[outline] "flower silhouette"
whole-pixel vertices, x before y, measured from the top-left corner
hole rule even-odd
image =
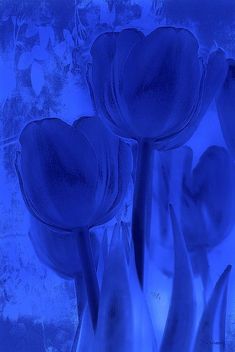
[[[211,249],[223,241],[230,232],[235,221],[235,166],[230,156],[225,148],[217,146],[211,146],[203,153],[198,163],[193,170],[189,168],[189,163],[183,181],[182,206],[182,221],[187,247],[191,250],[195,250],[199,248]]]
[[[235,166],[231,157],[225,148],[217,146],[210,146],[202,155],[197,165],[192,170],[192,151],[188,147],[185,165],[184,176],[182,182],[181,217],[182,227],[187,247],[191,254],[193,267],[195,274],[200,275],[204,286],[204,295],[206,295],[209,280],[209,275],[208,252],[221,243],[230,234],[235,222]]]
[[[87,77],[95,107],[102,120],[119,136],[137,141],[138,145],[132,219],[132,234],[134,243],[137,272],[141,286],[143,286],[144,276],[144,259],[145,245],[150,226],[152,189],[153,149],[166,150],[178,147],[186,142],[194,132],[223,81],[226,73],[226,63],[224,52],[220,49],[210,54],[206,61],[199,57],[199,45],[193,34],[186,29],[170,27],[162,27],[155,30],[146,36],[141,32],[135,29],[129,29],[118,32],[100,34],[91,47],[92,64],[88,65]]]
[[[59,119],[46,119],[29,123],[23,131],[20,137],[21,151],[17,154],[16,167],[23,196],[28,209],[34,218],[54,231],[55,237],[58,232],[73,233],[76,239],[79,257],[86,285],[89,305],[94,329],[96,327],[99,299],[99,290],[89,233],[89,228],[103,223],[111,219],[119,209],[125,196],[131,175],[132,167],[132,158],[129,146],[107,130],[97,117],[82,117],[71,126]],[[76,265],[67,266],[68,262],[64,260],[64,251],[61,260],[65,266],[64,271],[71,276],[70,271],[76,269]],[[46,259],[55,263],[54,253],[50,248],[45,248],[54,256]],[[70,243],[65,243],[69,250],[72,244],[71,237],[67,237]],[[74,250],[71,254],[71,259],[76,260],[77,254]],[[37,239],[37,232],[33,238]],[[56,258],[56,267],[59,262]],[[61,271],[61,263],[58,270]],[[56,245],[60,245],[57,240]]]
[[[138,140],[144,139],[151,140],[158,149],[168,149],[183,144],[192,134],[206,109],[214,97],[216,91],[222,83],[226,73],[226,61],[223,51],[219,49],[211,54],[206,61],[199,57],[198,51],[199,45],[192,33],[186,29],[170,27],[162,27],[155,30],[146,36],[141,32],[135,29],[128,29],[120,32],[104,33],[98,37],[91,48],[92,64],[89,68],[88,75],[96,108],[100,115],[116,134]]]
[[[32,215],[44,223],[55,229],[69,231],[84,227],[92,227],[103,223],[111,219],[119,208],[124,197],[128,186],[132,165],[131,153],[128,146],[117,137],[111,134],[96,117],[84,118],[77,120],[72,127],[59,119],[47,119],[31,122],[25,128],[20,137],[21,150],[17,158],[17,168],[23,195],[26,203]]]

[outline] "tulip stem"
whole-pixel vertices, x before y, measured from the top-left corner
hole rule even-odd
[[[134,247],[137,273],[139,279],[140,285],[143,289],[144,281],[144,267],[145,245],[149,235],[150,229],[151,216],[152,194],[152,186],[153,164],[153,158],[154,152],[152,146],[149,142],[145,141],[141,141],[138,145],[137,161],[136,168],[136,173],[134,191],[133,205],[132,216],[132,235]]]
[[[91,247],[89,229],[81,229],[77,235],[77,240],[79,253],[86,287],[88,303],[89,308],[92,322],[94,330],[95,332],[97,321],[98,316],[99,298],[99,288],[96,271],[93,255]]]

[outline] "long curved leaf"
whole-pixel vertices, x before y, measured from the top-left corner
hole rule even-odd
[[[114,230],[110,246],[110,251],[106,261],[100,298],[100,305],[95,344],[97,352],[111,352],[109,351],[126,352],[133,351],[132,346],[134,342],[133,335],[133,321],[132,302],[130,293],[129,282],[124,250],[120,232],[120,225],[116,224]]]
[[[231,265],[228,265],[218,280],[213,291],[210,299],[207,305],[204,310],[199,326],[195,342],[194,352],[213,352],[215,345],[220,347],[216,351],[225,352],[225,323],[227,303],[227,291],[229,276],[231,269]],[[215,324],[217,324],[218,337],[214,336],[213,332],[214,330]],[[217,313],[219,313],[219,317],[217,320],[216,317]]]
[[[160,352],[172,351],[177,352],[188,352],[191,348],[194,327],[195,317],[195,302],[191,267],[184,240],[179,228],[173,207],[170,205],[170,213],[174,238],[174,244],[175,266],[172,293],[170,306],[163,338],[161,345]]]

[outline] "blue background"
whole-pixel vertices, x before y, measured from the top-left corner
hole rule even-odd
[[[75,291],[73,282],[61,278],[40,263],[35,254],[28,236],[28,215],[20,193],[14,167],[15,152],[18,148],[17,141],[21,130],[28,121],[48,117],[59,117],[68,122],[74,121],[78,116],[94,114],[85,78],[86,64],[90,59],[89,49],[91,44],[98,34],[107,30],[119,30],[130,27],[136,27],[148,33],[159,25],[174,25],[186,27],[193,31],[200,41],[202,51],[206,51],[210,48],[220,46],[225,50],[228,57],[235,56],[235,6],[232,1],[160,0],[94,1],[46,0],[42,1],[2,0],[0,4],[0,199],[0,344],[2,352],[28,352],[49,352],[69,351],[72,341],[77,319]],[[213,103],[196,132],[187,144],[194,150],[194,165],[206,148],[213,144],[225,146],[214,104]],[[156,325],[160,333],[164,327],[170,295],[171,282],[160,271],[156,273],[157,287],[151,287],[148,293],[152,308],[161,313],[156,316]],[[227,264],[234,264],[235,235],[234,230],[227,239],[210,253],[211,281],[215,282]],[[227,323],[227,351],[235,351],[235,274],[233,270],[230,280]],[[159,260],[166,271],[172,268],[172,259],[166,248],[161,254]],[[195,282],[198,288],[198,296],[200,296],[200,283]],[[112,222],[106,226],[111,232]],[[129,212],[125,217],[130,221]],[[153,202],[155,213],[157,205]]]

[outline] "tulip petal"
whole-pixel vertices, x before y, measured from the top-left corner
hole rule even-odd
[[[45,265],[49,267],[53,270],[58,274],[65,278],[74,278],[82,271],[78,252],[77,247],[76,238],[73,233],[62,234],[57,231],[53,231],[33,217],[31,217],[31,225],[29,235],[35,251],[38,257]]]
[[[175,136],[171,135],[163,140],[155,141],[156,148],[163,150],[167,150],[178,147],[186,142],[192,135],[198,126],[201,120],[205,114],[209,106],[214,98],[218,92],[224,80],[226,74],[226,70],[227,66],[224,53],[221,49],[219,49],[212,53],[209,57],[207,65],[202,77],[200,89],[200,95],[197,106],[195,106],[195,109],[192,114],[188,124],[186,124],[182,130],[176,132]]]
[[[133,129],[128,122],[126,118],[127,113],[125,108],[125,104],[120,93],[122,90],[123,83],[125,80],[124,71],[125,63],[133,47],[139,42],[144,39],[143,33],[135,29],[127,29],[120,32],[117,37],[116,44],[116,52],[112,66],[112,70],[110,75],[109,80],[107,80],[104,93],[104,97],[107,111],[110,116],[115,116],[115,123],[114,132],[117,131],[118,127],[121,126],[121,135],[119,131],[120,136],[134,136]]]
[[[87,66],[87,70],[86,74],[87,82],[90,92],[91,97],[94,107],[96,114],[101,117],[104,122],[116,135],[127,138],[129,136],[125,129],[123,129],[124,126],[120,126],[116,123],[116,119],[118,122],[119,112],[116,108],[117,108],[116,102],[114,101],[113,92],[113,85],[108,80],[108,75],[105,83],[104,83],[103,87],[96,87],[96,80],[94,77],[94,65],[88,64]],[[125,128],[127,126],[125,121]],[[114,116],[112,112],[112,111],[114,111]],[[129,127],[126,129],[129,130]]]
[[[122,116],[121,107],[117,99],[118,91],[118,86],[120,82],[118,74],[122,71],[123,64],[131,48],[137,41],[141,40],[144,35],[140,32],[134,29],[127,29],[119,33],[115,32],[105,33],[99,36],[95,41],[91,49],[91,53],[93,60],[92,69],[88,70],[88,74],[87,76],[93,99],[98,114],[102,117],[104,116],[104,122],[112,128],[114,132],[121,136],[127,137],[125,130],[130,132],[130,128],[125,120],[125,116]],[[117,88],[115,81],[117,78]],[[115,72],[113,72],[113,67],[115,68]],[[111,78],[114,74],[115,77]],[[120,124],[122,127],[120,130]]]
[[[228,147],[234,158],[235,158],[235,119],[234,115],[235,109],[235,98],[234,100],[235,94],[235,60],[230,59],[228,62],[228,66],[227,75],[217,101],[217,107],[221,126],[225,141]]]
[[[175,272],[173,284],[171,301],[168,315],[160,350],[161,352],[172,351],[176,352],[189,351],[191,344],[195,320],[195,304],[193,284],[190,262],[187,252],[186,247],[175,216],[174,209],[170,205],[170,212],[174,237]]]
[[[217,146],[210,146],[203,154],[193,172],[193,196],[194,200],[201,209],[200,214],[204,224],[204,245],[208,248],[212,248],[223,240],[230,232],[235,221],[235,187],[234,183],[235,173],[235,167],[231,158],[225,148]],[[201,236],[197,235],[202,240]]]
[[[95,216],[96,223],[100,221],[103,222],[101,218],[103,214],[106,215],[109,210],[110,204],[112,204],[118,192],[118,167],[116,160],[118,152],[119,142],[119,138],[112,134],[102,123],[98,118],[94,117],[83,117],[76,121],[75,121],[74,125],[78,130],[84,134],[91,144],[97,156],[99,167],[99,181],[98,179],[99,186],[96,193],[96,201],[98,212]]]
[[[171,133],[161,137],[156,138],[152,141],[154,141],[155,148],[161,151],[165,151],[177,148],[183,145],[192,135],[198,126],[201,120],[202,116],[200,113],[201,106],[203,97],[205,81],[205,68],[201,60],[200,62],[201,72],[201,79],[199,88],[199,92],[198,99],[195,99],[195,104],[189,114],[187,119],[184,124],[178,129]]]
[[[77,120],[74,124],[89,140],[97,154],[97,158],[99,165],[99,188],[97,191],[97,196],[96,201],[97,205],[97,211],[94,218],[95,224],[101,224],[111,219],[121,206],[123,198],[125,197],[130,180],[130,176],[132,168],[132,158],[131,151],[128,145],[120,140],[119,138],[107,130],[107,129],[98,118],[92,117],[84,117]]]
[[[189,118],[190,111],[194,109],[195,103],[198,100],[201,76],[202,75],[200,63],[198,57],[198,44],[194,36],[187,30],[168,27],[157,29],[149,34],[146,38],[135,45],[130,54],[126,62],[124,71],[125,81],[123,84],[123,95],[127,103],[128,113],[127,119],[136,132],[147,137],[152,138],[161,137],[176,130],[185,125]]]
[[[88,82],[93,98],[94,105],[97,112],[99,116],[103,117],[104,115],[107,124],[109,124],[115,129],[117,128],[121,134],[121,130],[116,126],[115,120],[108,110],[106,104],[104,94],[106,87],[111,75],[112,69],[112,64],[115,56],[116,50],[116,41],[119,34],[116,32],[106,32],[108,33],[101,34],[95,41],[92,46],[91,50],[91,54],[93,61],[92,66],[88,66],[87,76]],[[102,53],[102,55],[99,54]]]
[[[123,201],[126,196],[130,182],[130,177],[132,169],[132,158],[131,151],[129,145],[125,144],[126,143],[119,142],[119,147],[117,161],[116,161],[118,165],[118,192],[112,204],[109,209],[108,219],[106,217],[105,221],[112,218],[114,215],[120,208],[120,207],[123,203]]]
[[[123,30],[118,34],[116,42],[116,51],[114,59],[114,63],[115,77],[117,80],[116,84],[118,85],[123,83],[121,79],[126,79],[123,77],[123,73],[124,65],[127,60],[129,55],[130,55],[132,49],[137,43],[141,42],[145,38],[144,34],[136,29],[132,28],[134,29],[127,29]]]
[[[199,326],[196,339],[195,341],[194,352],[210,352],[214,351],[214,345],[220,345],[220,352],[225,351],[225,322],[226,312],[227,298],[226,300],[229,275],[231,270],[231,266],[229,264],[218,280],[213,291],[210,299],[207,305],[204,310]],[[219,336],[215,339],[213,332],[215,321],[217,325],[218,323]],[[220,316],[219,321],[216,322],[216,312],[220,309]],[[223,339],[218,341],[218,338]]]
[[[114,57],[116,50],[116,41],[118,34],[119,33],[113,32],[106,32],[97,37],[92,46],[90,51],[95,63],[99,64],[99,69],[103,68],[104,72],[109,68],[114,58]],[[102,79],[102,75],[100,71],[98,72],[97,72],[100,76]]]

